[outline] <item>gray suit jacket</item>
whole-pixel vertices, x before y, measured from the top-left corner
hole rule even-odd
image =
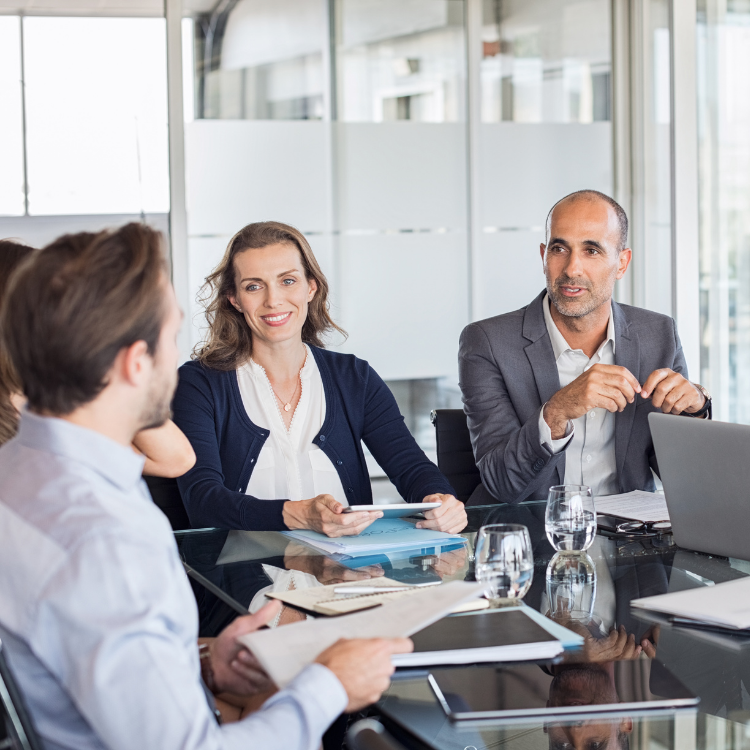
[[[546,500],[548,488],[564,482],[565,450],[553,456],[541,445],[538,424],[541,408],[560,387],[556,364],[543,313],[543,301],[546,291],[525,308],[468,325],[461,335],[459,353],[460,385],[475,457],[483,482],[472,495],[468,504],[500,502],[516,503],[525,500]],[[612,309],[615,332],[615,364],[625,367],[643,384],[650,373],[659,368],[668,367],[687,377],[686,364],[673,318],[643,309],[613,302]],[[615,416],[615,448],[620,492],[655,489],[651,468],[658,470],[647,418],[654,409],[650,401],[636,396],[635,401]]]

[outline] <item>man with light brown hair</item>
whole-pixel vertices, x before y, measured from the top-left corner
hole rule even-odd
[[[168,278],[160,234],[142,225],[130,224],[115,232],[64,237],[42,250],[16,277],[0,321],[3,343],[23,384],[28,401],[17,436],[0,449],[0,571],[0,637],[46,749],[155,748],[246,748],[315,750],[329,724],[344,710],[356,710],[378,699],[392,672],[390,654],[411,649],[410,640],[343,641],[331,647],[287,687],[270,698],[259,711],[233,724],[217,725],[200,678],[213,691],[249,696],[269,686],[252,655],[238,644],[237,637],[263,625],[278,614],[275,602],[251,616],[239,617],[199,655],[197,610],[168,522],[151,501],[140,477],[144,461],[129,448],[136,432],[167,421],[179,361],[176,340],[182,317]]]

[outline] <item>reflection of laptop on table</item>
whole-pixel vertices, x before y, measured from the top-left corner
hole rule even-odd
[[[653,413],[648,418],[676,544],[680,547],[723,556],[750,560],[750,426]]]

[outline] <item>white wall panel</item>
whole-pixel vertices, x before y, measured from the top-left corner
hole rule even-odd
[[[463,233],[444,234],[399,234],[345,237],[342,241],[342,282],[339,295],[339,322],[349,333],[349,339],[340,349],[368,360],[384,379],[430,378],[444,376],[457,380],[457,364],[458,336],[468,320],[466,239]]]
[[[436,124],[407,122],[387,123],[339,123],[336,130],[339,183],[339,224],[342,230],[435,229],[439,228],[462,229],[466,227],[466,126],[455,123]]]
[[[327,228],[327,188],[326,131],[328,123],[304,121],[197,120],[186,124],[187,203],[189,232],[191,236],[230,235],[253,221],[278,220],[294,225],[303,231],[320,231]]]
[[[480,224],[477,234],[475,285],[475,314],[479,319],[515,310],[529,303],[544,287],[545,282],[539,252],[539,244],[544,241],[544,226],[549,210],[559,199],[576,190],[590,188],[612,195],[613,189],[612,150],[612,131],[610,122],[587,124],[527,124],[503,123],[481,124],[479,171],[478,212]]]
[[[518,309],[526,305],[545,288],[545,279],[538,246],[544,240],[542,231],[510,231],[480,234],[478,255],[481,261],[481,272],[475,293],[477,300],[476,310],[479,320]]]
[[[549,123],[529,124],[505,122],[481,125],[480,185],[481,219],[483,227],[524,228],[543,226],[549,210],[556,201],[575,190],[590,188],[611,194],[613,189],[612,127],[610,122],[585,124],[569,123],[565,124]]]

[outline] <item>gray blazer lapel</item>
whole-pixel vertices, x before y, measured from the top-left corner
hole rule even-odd
[[[615,330],[615,364],[627,368],[637,379],[640,365],[640,350],[638,338],[630,335],[628,322],[621,307],[612,300],[612,312]],[[629,404],[623,412],[615,413],[615,450],[618,478],[622,477],[622,473],[636,411],[637,399],[633,404]]]
[[[546,291],[540,295],[526,308],[523,324],[523,336],[532,342],[524,348],[533,372],[540,400],[540,405],[546,403],[560,388],[560,383],[553,351],[546,326],[542,306]]]
[[[536,385],[541,405],[546,403],[560,388],[559,377],[552,347],[546,326],[542,305],[547,291],[543,291],[525,310],[523,325],[523,336],[532,342],[523,349],[529,361]],[[564,460],[557,465],[558,481],[564,483]]]

